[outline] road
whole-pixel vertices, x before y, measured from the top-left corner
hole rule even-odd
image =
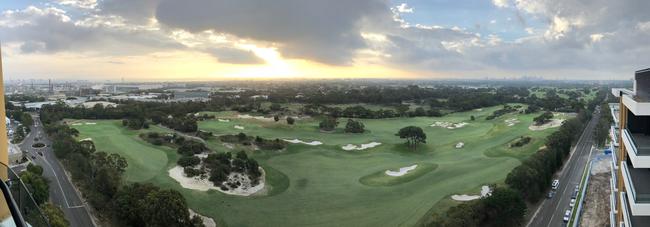
[[[596,110],[592,118],[587,125],[575,146],[571,156],[561,171],[556,175],[560,182],[556,195],[552,199],[547,199],[535,210],[530,212],[535,212],[527,226],[532,227],[565,226],[566,224],[563,220],[566,209],[570,209],[569,205],[573,191],[580,181],[586,164],[590,158],[594,143],[593,133],[596,125],[600,117],[600,111]]]
[[[47,137],[44,131],[38,115],[32,115],[35,124],[31,128],[31,133],[25,138],[23,143],[19,145],[22,151],[27,153],[28,158],[38,165],[42,166],[44,170],[43,176],[49,180],[50,192],[50,200],[62,209],[66,218],[70,223],[72,227],[82,227],[95,226],[91,218],[88,208],[84,203],[80,196],[75,190],[73,185],[66,176],[62,166],[55,156],[50,146],[52,143]],[[49,146],[42,148],[33,148],[32,145],[37,137],[40,139],[37,141],[43,143]],[[38,152],[42,152],[42,157]]]

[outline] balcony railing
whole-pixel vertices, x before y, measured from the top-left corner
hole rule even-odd
[[[9,223],[16,226],[31,226],[35,227],[50,226],[48,221],[41,210],[39,206],[32,197],[32,194],[28,188],[20,178],[18,174],[4,164],[0,163],[0,173],[7,173],[8,179],[7,181],[0,183],[0,187],[3,193],[4,201],[0,201],[0,207],[8,206],[7,207],[12,215],[4,219],[0,225],[5,226],[2,224]]]
[[[638,156],[650,156],[650,136],[647,136],[640,133],[631,133],[628,129],[624,129],[626,130],[623,130],[624,134],[623,136],[628,139],[629,143],[630,141],[632,146],[632,151]]]

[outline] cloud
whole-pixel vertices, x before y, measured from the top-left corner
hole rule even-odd
[[[236,64],[259,64],[265,62],[261,58],[257,57],[252,51],[237,49],[235,48],[224,47],[220,48],[211,48],[207,51],[212,54],[217,58],[219,62],[225,63]]]
[[[509,7],[509,1],[507,0],[492,0],[492,3],[496,6],[500,8],[504,8]]]
[[[162,24],[169,27],[182,29],[194,33],[210,30],[219,33],[227,33],[245,39],[250,39],[276,45],[284,57],[308,59],[329,64],[350,64],[356,51],[366,46],[360,34],[360,29],[364,20],[379,15],[390,16],[390,11],[383,1],[377,0],[360,0],[335,3],[328,1],[280,0],[273,1],[261,0],[242,0],[238,1],[220,0],[198,0],[186,1],[164,0],[158,5],[156,12],[156,18]]]
[[[414,8],[410,7],[405,3],[401,3],[403,4],[398,5],[396,8],[399,13],[412,13],[414,12]]]

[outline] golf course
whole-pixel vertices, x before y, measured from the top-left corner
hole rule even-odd
[[[183,188],[177,181],[169,176],[169,170],[175,167],[179,156],[174,148],[150,144],[139,137],[140,133],[151,132],[174,133],[169,129],[152,124],[148,129],[132,130],[122,126],[121,120],[67,120],[69,125],[80,132],[78,139],[93,139],[98,151],[121,154],[128,162],[124,180],[130,182],[148,182],[164,188],[172,188],[179,191],[186,199],[190,208],[200,214],[214,219],[218,226],[414,226],[433,212],[439,212],[458,202],[451,199],[451,195],[460,194],[477,195],[483,185],[501,184],[508,173],[524,159],[541,148],[547,136],[559,128],[555,127],[533,131],[529,127],[540,113],[525,114],[521,111],[511,112],[490,120],[485,118],[503,107],[496,106],[454,113],[439,117],[425,117],[374,119],[357,119],[365,125],[365,133],[344,133],[346,118],[340,118],[338,127],[332,133],[319,130],[320,118],[296,118],[295,124],[290,125],[283,119],[276,122],[272,119],[250,116],[231,111],[217,112],[200,112],[216,118],[198,122],[199,130],[212,132],[214,136],[204,141],[213,152],[229,152],[246,151],[248,156],[257,160],[266,173],[264,190],[250,196],[228,195],[215,190],[201,191]],[[253,146],[223,143],[215,136],[240,133],[270,139],[280,139],[288,142],[286,149],[275,151],[257,149]],[[426,144],[420,144],[415,151],[406,146],[404,140],[395,135],[402,127],[419,126],[426,134]],[[523,136],[530,137],[530,141],[520,146],[511,145]],[[555,115],[562,120],[572,115]],[[520,104],[519,110],[525,109],[526,105]]]

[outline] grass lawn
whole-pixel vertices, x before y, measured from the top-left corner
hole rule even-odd
[[[539,149],[547,135],[557,129],[530,131],[528,127],[539,113],[526,115],[513,113],[488,121],[484,118],[501,107],[492,107],[433,118],[426,117],[385,119],[362,119],[368,132],[361,134],[346,134],[342,132],[346,119],[340,119],[338,129],[332,133],[323,133],[318,130],[319,119],[298,119],[295,125],[287,125],[285,121],[278,122],[236,118],[237,113],[229,112],[214,113],[220,118],[230,118],[230,123],[213,120],[199,122],[199,128],[219,134],[235,134],[240,132],[265,138],[298,139],[305,141],[320,140],[324,145],[314,146],[299,144],[291,144],[284,151],[256,151],[244,146],[235,146],[234,151],[245,150],[260,163],[267,173],[268,190],[266,194],[247,197],[226,195],[216,191],[201,192],[182,188],[179,184],[168,176],[167,170],[174,167],[178,157],[172,149],[147,144],[136,136],[141,132],[124,129],[118,121],[93,121],[97,125],[83,125],[73,126],[81,132],[80,138],[92,137],[99,150],[118,153],[128,158],[127,181],[151,182],[162,187],[176,189],[184,195],[192,209],[200,213],[214,218],[221,226],[412,226],[431,213],[445,209],[454,203],[448,201],[450,195],[477,189],[482,185],[502,182],[511,169],[518,165],[521,160]],[[411,152],[395,134],[401,128],[410,125],[421,126],[427,135],[427,144]],[[381,174],[386,170],[395,170],[418,163],[417,168],[403,176],[393,179]],[[379,142],[383,144],[363,151],[345,151],[340,147],[349,143],[358,145],[369,142]],[[428,126],[437,121],[470,123],[464,127],[453,129]],[[509,149],[509,144],[521,136],[529,136],[533,138],[532,142],[514,150]],[[232,151],[216,139],[208,139],[208,144],[214,151]],[[505,120],[514,118],[521,121],[513,126],[507,126]],[[459,142],[464,142],[465,146],[459,150],[453,147]],[[244,126],[243,130],[234,128],[235,125]],[[150,130],[165,130],[153,126]],[[472,115],[476,117],[476,121],[469,121]]]

